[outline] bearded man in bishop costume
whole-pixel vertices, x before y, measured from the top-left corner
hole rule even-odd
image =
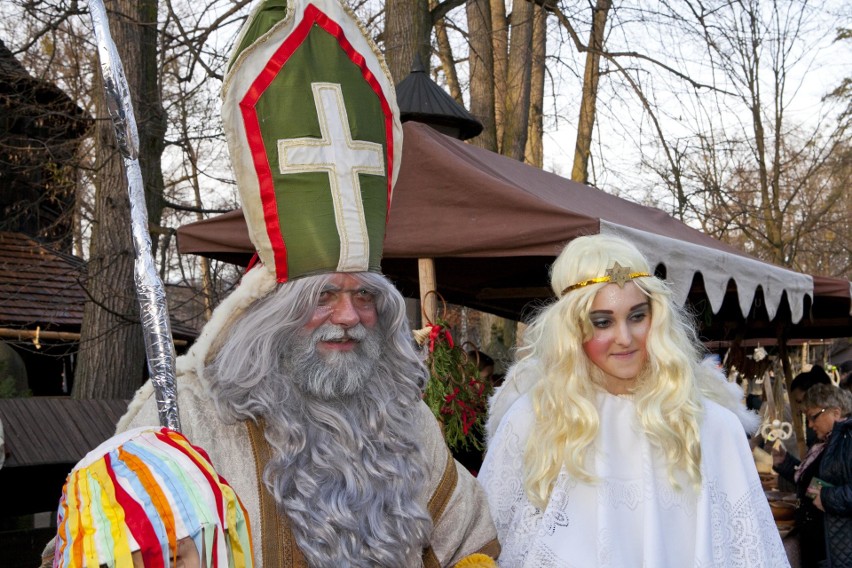
[[[381,244],[401,155],[402,133],[392,82],[381,56],[350,13],[335,0],[265,1],[253,11],[237,40],[223,87],[223,121],[246,220],[261,262],[246,273],[237,289],[217,308],[190,352],[177,360],[177,400],[183,433],[208,451],[219,472],[242,498],[252,526],[256,567],[451,567],[461,560],[497,558],[499,547],[484,495],[474,478],[451,457],[435,418],[420,397],[429,375],[414,346],[402,296],[380,272]],[[149,382],[138,391],[118,429],[158,424],[156,393]]]

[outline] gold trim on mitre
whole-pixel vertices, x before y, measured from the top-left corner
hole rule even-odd
[[[569,292],[592,284],[611,282],[617,284],[621,289],[629,281],[636,278],[653,276],[646,272],[632,272],[630,267],[623,267],[616,261],[612,267],[605,271],[605,276],[597,277],[575,283],[567,287],[561,292],[560,297],[562,297]]]

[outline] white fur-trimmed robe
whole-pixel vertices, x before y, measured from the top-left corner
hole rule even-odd
[[[602,424],[590,452],[592,471],[600,479],[592,484],[575,479],[562,469],[545,510],[530,504],[524,488],[524,454],[528,441],[535,438],[535,419],[529,392],[539,379],[534,361],[526,360],[513,367],[502,389],[492,397],[488,430],[488,452],[478,477],[486,491],[503,550],[500,559],[501,568],[638,568],[662,566],[702,568],[783,568],[789,564],[756,471],[743,428],[754,430],[757,416],[746,411],[741,402],[743,392],[710,367],[703,366],[697,371],[704,409],[700,431],[702,454],[700,491],[696,491],[684,474],[678,478],[681,490],[671,486],[665,455],[650,442],[639,423],[632,396],[614,396],[601,389],[595,402]]]

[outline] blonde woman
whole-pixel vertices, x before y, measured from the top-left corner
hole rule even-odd
[[[736,567],[776,567],[789,565],[749,450],[745,428],[752,430],[757,426],[756,416],[741,405],[742,390],[727,381],[713,365],[701,365],[704,353],[689,319],[673,303],[670,292],[634,246],[618,238],[599,235],[577,238],[564,249],[552,268],[551,283],[557,299],[539,313],[525,333],[525,346],[504,385],[491,400],[488,449],[480,475],[502,547],[501,567]]]

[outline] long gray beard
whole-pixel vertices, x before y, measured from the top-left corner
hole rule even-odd
[[[289,342],[282,354],[283,359],[282,370],[306,393],[328,400],[354,395],[362,390],[365,382],[373,372],[381,353],[381,339],[380,334],[359,324],[346,330],[329,322],[317,327],[310,335],[298,335]],[[339,340],[349,338],[360,341],[355,350],[347,352],[332,352],[321,355],[317,348],[318,342]]]
[[[425,484],[425,458],[421,450],[418,432],[411,426],[419,400],[405,401],[396,388],[399,373],[391,362],[383,361],[380,334],[373,330],[349,330],[360,342],[358,348],[347,353],[318,354],[315,347],[318,338],[332,338],[341,331],[322,326],[307,339],[294,337],[290,343],[285,380],[296,384],[273,414],[267,416],[266,438],[275,451],[263,475],[281,510],[289,516],[293,533],[309,565],[316,568],[361,567],[402,567],[418,562],[431,532],[431,520],[420,500],[420,491]]]

